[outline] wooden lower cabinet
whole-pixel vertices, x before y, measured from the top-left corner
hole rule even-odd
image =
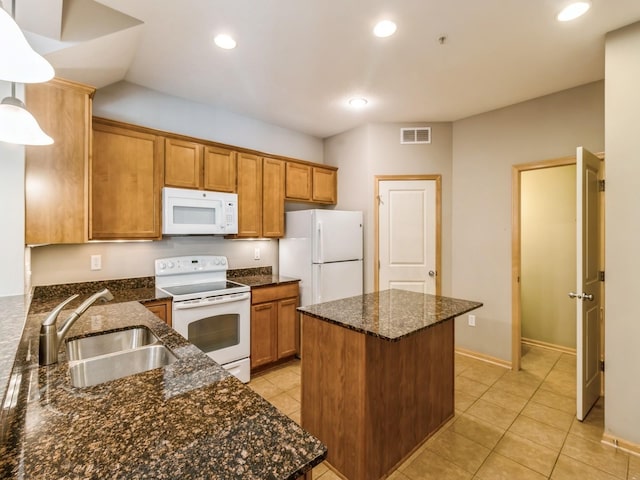
[[[324,443],[328,449],[326,462],[344,478],[352,480],[371,480],[387,478],[398,464],[404,461],[426,440],[454,416],[454,318],[449,319],[395,341],[372,336],[303,314],[302,318],[304,359],[301,369],[301,426]]]
[[[164,299],[162,300],[155,300],[143,302],[142,303],[145,307],[166,323],[171,327],[172,325],[172,299]]]
[[[298,283],[252,288],[251,328],[251,369],[254,370],[266,367],[288,358],[293,357],[298,351],[299,320],[297,311],[299,291]]]

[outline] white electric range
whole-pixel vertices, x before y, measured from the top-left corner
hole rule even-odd
[[[246,384],[250,379],[250,287],[226,279],[228,264],[225,256],[200,255],[164,258],[155,260],[155,277],[156,287],[173,297],[172,323],[175,330]]]

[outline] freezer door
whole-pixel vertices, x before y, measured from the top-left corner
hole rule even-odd
[[[325,302],[348,297],[363,294],[363,263],[361,259],[356,261],[316,264],[312,265],[312,304]]]
[[[363,212],[355,211],[314,210],[313,234],[314,236],[313,263],[324,263],[354,260],[361,260],[363,256]]]

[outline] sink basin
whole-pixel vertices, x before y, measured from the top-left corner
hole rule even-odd
[[[69,371],[71,378],[71,382],[74,387],[87,387],[169,365],[177,360],[176,356],[167,348],[163,345],[149,345],[119,352],[107,354],[69,362]]]
[[[159,342],[158,338],[147,328],[142,326],[121,330],[107,332],[91,336],[67,340],[66,345],[67,357],[69,361],[80,360],[98,356],[132,349],[147,345],[155,344]]]

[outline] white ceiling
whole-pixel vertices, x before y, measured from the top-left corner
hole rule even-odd
[[[554,17],[567,0],[133,0],[97,0],[102,4],[143,22],[124,22],[121,38],[112,32],[92,57],[86,42],[74,65],[75,55],[47,54],[55,68],[80,76],[84,63],[91,57],[92,81],[99,86],[115,81],[114,71],[132,83],[241,114],[323,138],[367,122],[451,121],[604,78],[604,37],[607,32],[640,20],[640,0],[593,0],[593,8],[583,17],[571,23],[558,23]],[[399,26],[396,35],[382,39],[372,36],[373,24],[384,18],[392,19]],[[214,34],[228,32],[237,39],[238,47],[228,52],[212,45]],[[112,56],[104,54],[109,41],[128,52],[122,53],[124,65],[114,69]],[[356,112],[345,105],[351,96],[366,96],[370,104]],[[99,79],[101,57],[110,76]],[[101,15],[84,20],[100,24]],[[444,45],[437,42],[440,36],[448,37]],[[72,5],[83,0],[64,0]]]

